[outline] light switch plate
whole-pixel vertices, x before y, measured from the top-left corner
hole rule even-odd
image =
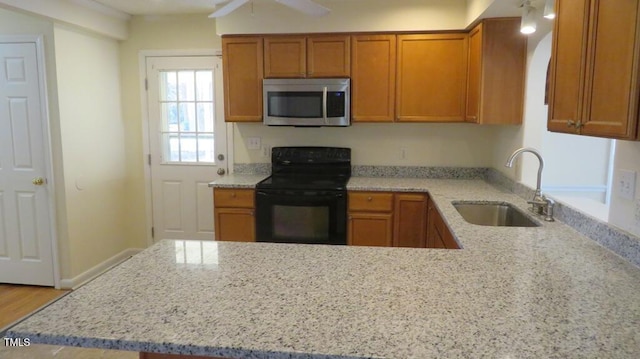
[[[250,150],[260,150],[261,148],[261,138],[259,137],[248,137],[247,140],[247,148]]]
[[[621,198],[629,200],[634,200],[635,194],[636,171],[623,170],[621,169],[619,173],[618,194]]]

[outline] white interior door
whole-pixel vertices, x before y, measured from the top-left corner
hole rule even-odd
[[[222,93],[222,69],[221,58],[214,56],[194,56],[190,57],[148,57],[146,61],[148,88],[151,182],[152,190],[154,242],[163,239],[197,239],[214,240],[214,232],[212,191],[207,184],[219,177],[218,172],[227,171],[226,127],[224,120]]]
[[[49,190],[46,178],[48,161],[47,151],[48,137],[44,130],[44,114],[41,95],[40,80],[43,75],[38,65],[36,42],[14,43],[0,43],[0,282],[9,283],[54,286],[54,280],[52,239],[49,204]]]

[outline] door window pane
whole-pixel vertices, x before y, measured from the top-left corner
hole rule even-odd
[[[161,122],[161,134],[163,149],[163,163],[215,163],[214,131],[215,127],[215,112],[213,88],[213,70],[182,70],[160,72]]]

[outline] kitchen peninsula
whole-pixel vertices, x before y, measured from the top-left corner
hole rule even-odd
[[[240,358],[478,358],[585,358],[636,358],[640,348],[640,270],[561,222],[542,222],[535,228],[486,227],[469,224],[461,218],[450,202],[458,200],[506,201],[525,209],[525,200],[480,180],[393,179],[352,177],[347,188],[355,190],[427,191],[463,248],[459,250],[384,248],[292,244],[183,241],[161,241],[11,329],[8,336],[30,338],[33,343],[94,347],[135,351]],[[244,181],[240,187],[252,187],[252,181]],[[239,186],[229,181],[221,186]]]

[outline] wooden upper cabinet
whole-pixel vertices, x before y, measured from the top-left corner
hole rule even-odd
[[[638,115],[640,63],[640,6],[638,1],[621,0],[598,1],[594,0],[565,0],[556,2],[557,15],[553,37],[551,80],[548,129],[552,131],[621,139],[638,139]]]
[[[307,73],[306,60],[306,37],[302,36],[276,36],[274,37],[265,37],[264,42],[264,61],[265,77],[270,78],[305,78]]]
[[[396,35],[356,35],[351,37],[351,118],[353,122],[393,122],[395,117],[396,46]]]
[[[350,45],[349,36],[294,36],[282,35],[280,36],[268,36],[264,38],[264,65],[265,77],[269,78],[342,77],[350,77]]]
[[[548,130],[556,132],[576,133],[576,128],[567,125],[581,121],[582,113],[582,100],[586,70],[586,57],[589,7],[588,0],[563,0],[556,2],[557,15],[554,24],[549,93],[549,101]]]
[[[638,121],[638,103],[640,94],[638,88],[640,71],[638,67],[640,63],[640,40],[638,36],[640,29],[640,6],[638,1],[626,0],[591,1],[590,27],[591,31],[589,55],[587,65],[586,87],[588,91],[585,96],[583,108],[584,119],[581,134],[626,139],[635,139]]]
[[[307,76],[316,78],[337,77],[350,77],[350,36],[344,35],[342,36],[309,36],[307,39]]]
[[[520,18],[496,18],[485,20],[476,26],[469,34],[469,50],[466,121],[481,124],[522,124],[523,113],[527,43],[526,37],[519,32]]]
[[[222,37],[222,48],[225,113],[225,122],[262,122],[262,91],[263,69],[263,41],[261,37]]]
[[[397,70],[396,103],[397,121],[404,122],[465,122],[465,113],[467,78],[468,38],[466,33],[402,35],[397,36],[398,59]]]

